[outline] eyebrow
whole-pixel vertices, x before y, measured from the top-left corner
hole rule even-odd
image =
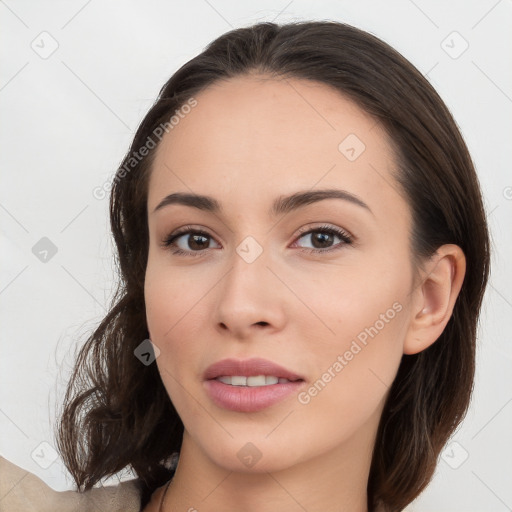
[[[288,196],[281,196],[275,200],[268,214],[274,216],[285,214],[310,204],[329,199],[340,199],[357,205],[367,210],[373,214],[369,206],[357,196],[347,191],[339,189],[323,189],[325,190],[305,191],[300,191]],[[180,192],[167,195],[154,209],[153,213],[171,204],[178,204],[196,208],[200,210],[218,214],[222,213],[222,208],[219,202],[212,197],[193,193],[185,193]]]

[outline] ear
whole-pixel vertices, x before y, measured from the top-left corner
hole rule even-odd
[[[421,281],[412,292],[413,296],[410,324],[405,338],[403,350],[404,354],[415,354],[427,348],[437,340],[445,328],[452,314],[455,303],[463,283],[466,267],[466,261],[463,251],[459,246],[452,244],[447,244],[440,247],[428,261],[423,271]]]

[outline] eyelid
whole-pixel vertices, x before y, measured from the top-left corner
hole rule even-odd
[[[324,223],[319,226],[313,226],[303,227],[299,229],[298,236],[299,238],[304,235],[312,232],[325,230],[328,231],[336,231],[341,233],[347,238],[353,241],[355,237],[347,230],[343,228],[328,224]]]
[[[215,236],[209,233],[207,229],[200,227],[195,227],[192,225],[186,225],[171,232],[170,234],[165,236],[161,244],[164,248],[168,248],[171,243],[175,240],[181,236],[188,234],[201,234],[209,237],[216,240]],[[194,252],[199,252],[198,250]]]

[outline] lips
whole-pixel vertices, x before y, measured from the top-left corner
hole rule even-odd
[[[275,377],[292,381],[304,380],[303,377],[271,361],[259,358],[254,358],[246,360],[225,359],[213,364],[206,369],[204,376],[205,380],[215,379],[219,377],[231,377],[235,376],[246,377],[263,376]]]
[[[270,361],[262,359],[255,358],[247,360],[226,359],[213,364],[205,371],[203,384],[206,392],[215,405],[227,410],[246,413],[251,412],[257,412],[290,398],[306,385],[302,376]]]

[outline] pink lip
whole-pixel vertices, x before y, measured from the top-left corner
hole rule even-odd
[[[305,384],[304,379],[299,375],[268,360],[254,358],[247,360],[224,359],[210,366],[206,371],[204,375],[205,380],[204,385],[207,393],[215,404],[226,409],[239,412],[256,412],[264,409],[284,399],[293,393],[297,393],[299,389]],[[258,387],[231,386],[214,379],[221,376],[234,376],[232,375],[246,376],[269,375],[287,379],[291,382]]]

